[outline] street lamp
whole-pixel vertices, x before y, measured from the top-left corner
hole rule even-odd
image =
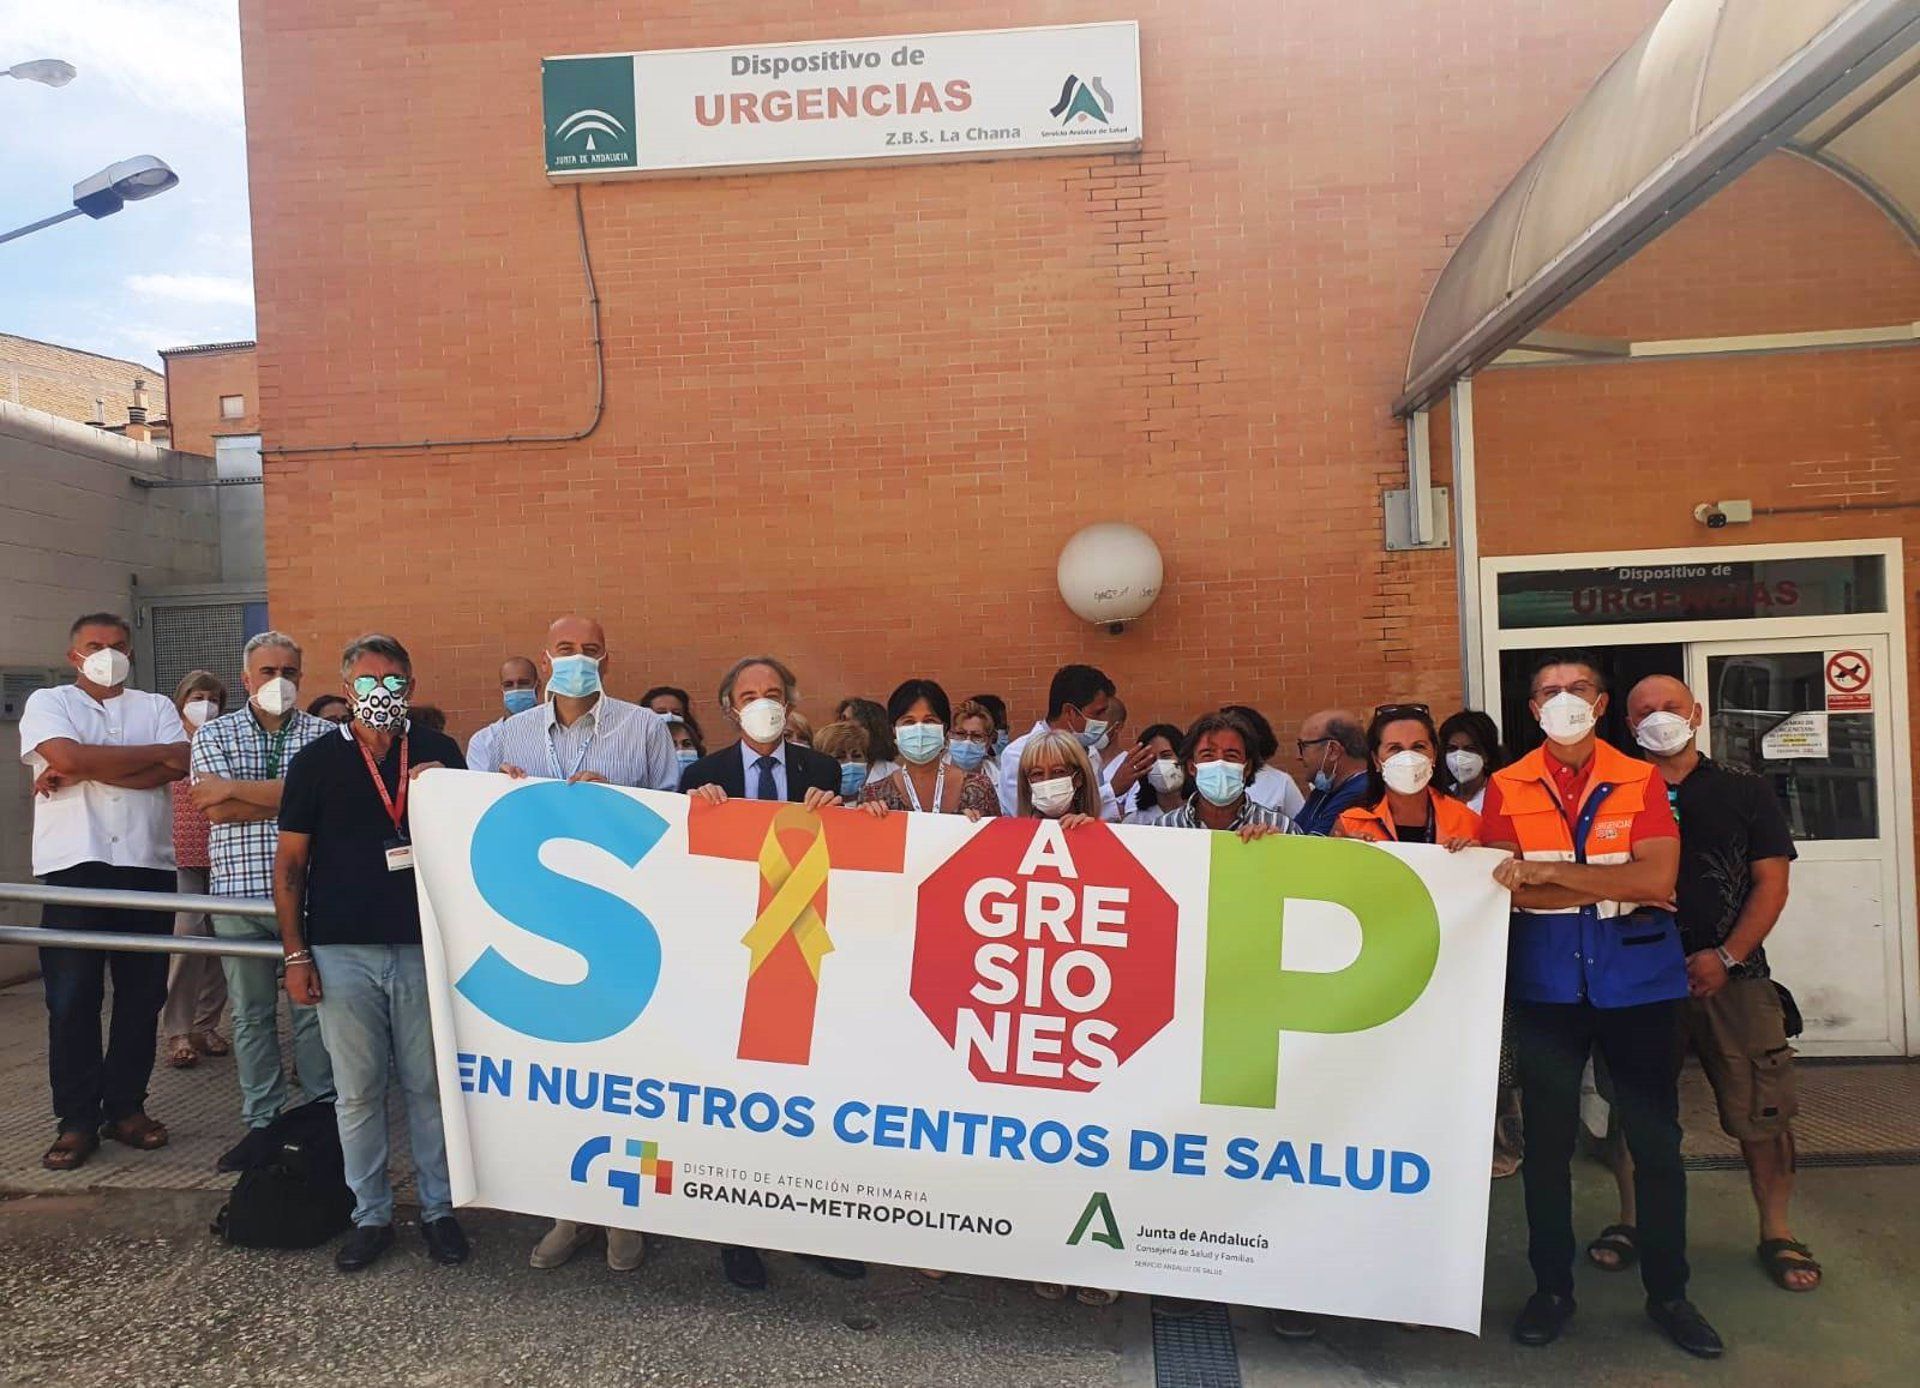
[[[0,244],[83,214],[97,220],[118,211],[125,203],[149,198],[174,187],[179,178],[166,163],[155,156],[142,155],[118,162],[73,186],[73,207],[67,210],[0,235]]]
[[[4,75],[57,88],[65,85],[73,80],[77,71],[73,64],[57,59],[42,59],[27,61],[15,64],[5,70]]]

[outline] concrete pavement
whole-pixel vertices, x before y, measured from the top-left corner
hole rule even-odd
[[[329,1250],[283,1255],[225,1248],[206,1233],[226,1183],[210,1165],[238,1130],[230,1059],[156,1074],[152,1109],[173,1126],[174,1145],[150,1155],[111,1148],[77,1174],[53,1175],[36,1164],[51,1131],[45,1108],[44,1013],[36,986],[0,990],[0,1386],[218,1388],[222,1385],[570,1385],[932,1385],[1058,1388],[1232,1388],[1233,1379],[1187,1376],[1172,1355],[1155,1362],[1150,1309],[1136,1296],[1104,1311],[1038,1301],[1023,1285],[964,1277],[933,1283],[909,1271],[878,1267],[867,1281],[844,1284],[781,1255],[771,1259],[774,1288],[762,1296],[739,1293],[721,1281],[711,1247],[660,1239],[636,1273],[610,1274],[597,1247],[555,1273],[525,1266],[542,1221],[490,1212],[465,1213],[476,1257],[459,1270],[430,1266],[410,1225],[386,1263],[356,1278],[334,1273]],[[1254,1309],[1233,1311],[1239,1381],[1252,1388],[1300,1385],[1742,1384],[1835,1386],[1905,1383],[1920,1378],[1920,1167],[1816,1167],[1802,1173],[1797,1227],[1829,1269],[1825,1288],[1793,1297],[1767,1283],[1754,1261],[1752,1211],[1743,1172],[1720,1170],[1691,1173],[1694,1296],[1733,1346],[1723,1364],[1698,1364],[1672,1349],[1645,1320],[1636,1277],[1581,1272],[1581,1312],[1567,1341],[1546,1351],[1525,1351],[1506,1340],[1506,1323],[1528,1288],[1518,1181],[1494,1186],[1482,1339],[1371,1323],[1333,1323],[1314,1345],[1281,1344]],[[1920,1079],[1920,1066],[1808,1068],[1802,1082],[1818,1122],[1909,1092]],[[1609,1178],[1585,1162],[1578,1172],[1580,1230],[1590,1234],[1611,1220]],[[1711,1111],[1696,1083],[1689,1085],[1689,1151],[1712,1155]]]

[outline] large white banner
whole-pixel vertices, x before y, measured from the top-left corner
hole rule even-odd
[[[554,179],[802,167],[840,163],[1081,152],[1139,147],[1142,137],[1138,28],[1132,21],[1078,25],[551,57],[542,64],[546,172]]]
[[[415,784],[412,814],[455,1202],[704,1239],[931,1268],[1478,1329],[1508,910],[1489,852],[1276,837],[1253,843],[1202,831],[867,813],[742,802],[712,807],[676,795],[433,770]]]

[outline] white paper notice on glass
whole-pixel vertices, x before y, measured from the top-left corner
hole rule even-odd
[[[1829,754],[1828,715],[1824,712],[1801,712],[1792,714],[1762,736],[1762,755],[1764,760],[1780,760],[1800,758],[1826,758]]]

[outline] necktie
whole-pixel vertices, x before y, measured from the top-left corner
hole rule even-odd
[[[777,760],[771,755],[762,755],[756,761],[757,781],[754,799],[765,801],[779,800],[779,796],[773,772]]]

